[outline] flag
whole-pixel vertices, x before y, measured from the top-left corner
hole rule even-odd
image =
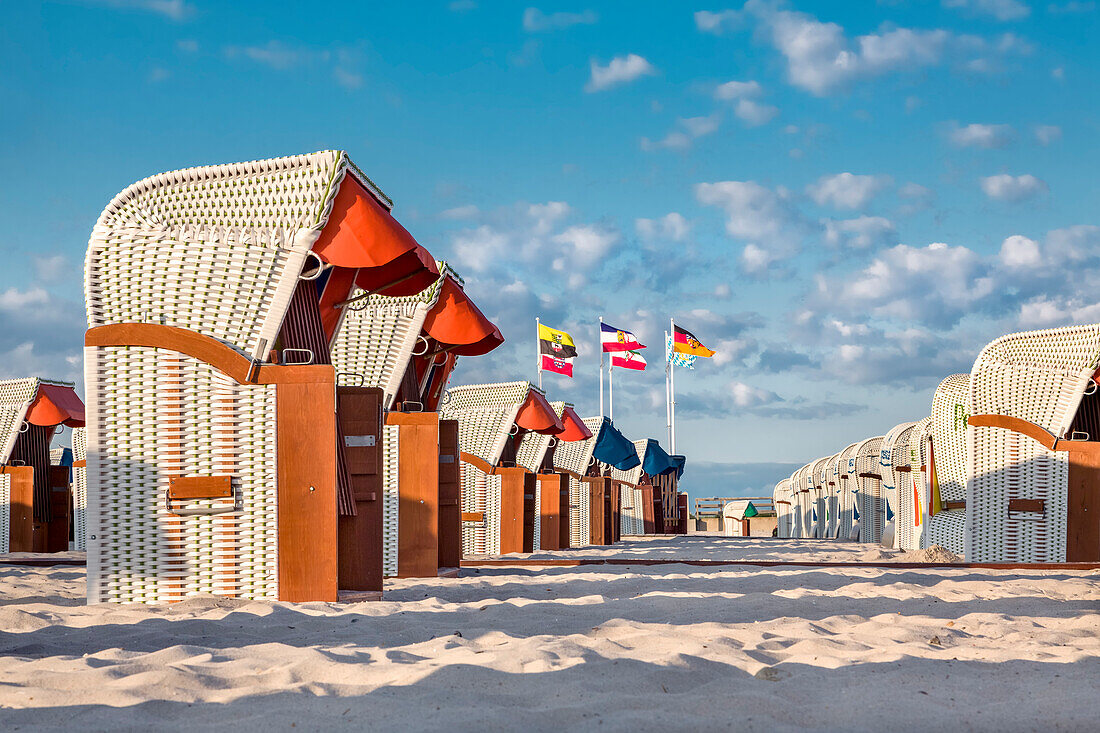
[[[612,353],[610,358],[611,366],[637,370],[645,370],[647,363],[645,359],[641,355],[634,351],[628,351],[626,352],[620,352]]]
[[[694,364],[698,357],[694,355],[676,353],[673,349],[673,341],[671,336],[667,336],[666,341],[666,361],[674,366],[678,366],[690,369],[694,369]]]
[[[716,352],[704,346],[693,334],[679,326],[674,325],[674,350],[678,353],[683,353],[708,358],[714,355]]]
[[[637,338],[633,333],[621,329],[617,329],[605,323],[601,323],[601,337],[602,351],[607,352],[635,351],[646,347],[637,340]]]
[[[568,358],[560,359],[544,353],[541,357],[541,370],[547,371],[563,375],[571,378],[573,375],[573,358]]]
[[[558,359],[565,359],[577,356],[575,345],[571,335],[563,331],[548,327],[540,323],[538,327],[539,353],[552,356]]]

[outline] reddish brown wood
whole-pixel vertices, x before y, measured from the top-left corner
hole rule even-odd
[[[621,540],[621,521],[620,517],[621,499],[621,483],[611,480],[606,485],[605,494],[606,498],[605,511],[606,518],[605,525],[605,534],[610,545]]]
[[[534,542],[534,530],[535,522],[539,521],[539,508],[536,504],[535,500],[537,488],[537,475],[526,471],[523,478],[524,484],[523,523],[523,552],[530,553],[535,551]]]
[[[589,543],[595,545],[603,545],[610,544],[610,540],[606,533],[608,519],[606,513],[609,502],[607,495],[607,486],[610,480],[602,477],[587,477],[581,480],[587,485],[589,493]]]
[[[655,566],[678,564],[702,567],[743,566],[772,567],[825,567],[848,568],[878,568],[891,570],[952,569],[1005,570],[1059,570],[1086,571],[1100,569],[1100,563],[1086,562],[1044,563],[923,563],[901,562],[821,562],[799,561],[656,559],[647,558],[578,558],[574,559],[522,559],[464,560],[460,567],[575,567],[604,565],[615,566]]]
[[[436,577],[439,565],[439,417],[437,413],[391,413],[386,417],[386,425],[399,425],[399,498],[398,577]]]
[[[944,510],[950,510],[965,509],[966,503],[965,501],[947,501],[942,503],[941,505]]]
[[[351,493],[355,503],[355,516],[339,516],[338,551],[339,589],[345,591],[382,591],[383,506],[378,499],[382,494],[381,457],[382,424],[381,419],[382,390],[375,388],[342,386],[337,388],[337,418],[346,443],[336,449],[343,450],[347,463]],[[372,436],[374,445],[369,445]]]
[[[559,526],[558,549],[566,549],[570,547],[570,510],[569,481],[567,476],[559,474],[561,478],[560,484],[559,505],[560,512],[559,517]]]
[[[678,534],[687,534],[689,517],[688,506],[688,497],[686,493],[679,493],[678,497],[679,517]]]
[[[466,522],[474,522],[479,523],[484,521],[484,512],[461,512],[461,521]]]
[[[1008,508],[1010,512],[1045,512],[1045,501],[1041,499],[1010,499],[1008,503]]]
[[[501,478],[500,552],[503,554],[524,552],[525,539],[524,524],[524,512],[526,480],[528,473],[525,469],[518,467],[505,467],[496,469]]]
[[[540,550],[554,550],[561,549],[560,539],[562,487],[564,477],[557,473],[539,473],[536,478],[541,484],[539,515],[538,519],[540,528]]]
[[[878,473],[868,472],[860,473],[857,475],[861,478],[869,478],[881,481],[882,479],[882,475]]]
[[[642,507],[643,529],[644,534],[656,534],[654,507],[654,491],[652,485],[642,485],[638,487],[642,496]]]
[[[33,496],[34,470],[31,466],[16,466],[14,467],[0,467],[0,473],[9,475],[9,552],[34,552]]]
[[[473,466],[484,473],[491,475],[495,473],[496,469],[484,460],[472,454],[462,451],[460,454],[460,460]]]
[[[87,467],[87,462],[85,458],[81,460],[76,460],[72,465],[73,468],[83,468]]]
[[[438,563],[439,567],[457,567],[461,559],[461,485],[459,464],[458,435],[458,422],[454,420],[439,420],[439,527],[438,534],[439,550]]]
[[[1077,449],[1070,452],[1067,501],[1068,505],[1066,559],[1070,562],[1100,562],[1100,442],[1090,441],[1086,444],[1063,441],[1060,446],[1072,445]]]
[[[192,499],[227,498],[233,495],[230,476],[169,476],[168,499]]]
[[[1026,435],[1039,442],[1049,450],[1061,450],[1066,448],[1059,445],[1061,441],[1051,433],[1040,426],[1022,419],[1008,416],[1000,415],[983,414],[969,416],[968,425],[983,427],[994,427],[1003,428]]]
[[[334,391],[335,370],[330,366],[293,367],[299,377],[308,377],[311,381],[281,382],[276,386],[278,473],[279,600],[287,601],[335,601],[337,597],[336,439]],[[292,367],[272,367],[272,369],[292,369]]]
[[[45,552],[68,552],[69,546],[71,523],[71,504],[70,469],[66,466],[51,466],[49,470],[50,490],[50,521],[45,528]]]

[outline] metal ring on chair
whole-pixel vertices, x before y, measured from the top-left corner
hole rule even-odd
[[[320,276],[326,268],[326,265],[320,257],[315,252],[311,251],[307,253],[307,258],[311,256],[317,260],[317,268],[309,274],[304,272],[299,274],[299,280],[308,281],[313,281],[320,277]],[[305,269],[306,263],[303,263],[303,272]]]
[[[451,395],[449,391],[444,391],[440,399],[440,404],[445,405],[449,404],[452,400]]]
[[[303,348],[286,348],[288,349],[283,349],[282,354],[283,359],[282,363],[284,366],[305,365],[314,363],[314,354],[311,350]],[[305,361],[292,361],[287,359],[287,355],[294,352],[306,354],[309,358]]]
[[[1090,437],[1089,433],[1082,431],[1073,431],[1068,439],[1071,441],[1089,441]]]
[[[430,345],[427,339],[422,336],[417,336],[417,344],[423,342],[423,351],[416,351],[416,346],[414,346],[414,350],[412,352],[412,356],[421,356],[427,353]]]
[[[424,406],[422,402],[418,401],[403,401],[401,404],[401,412],[424,412]],[[411,406],[415,406],[415,408],[409,407]]]
[[[61,434],[64,430],[65,426],[64,424],[60,424],[56,426],[52,434],[56,436],[57,435]]]
[[[596,463],[596,459],[592,455],[587,465],[590,466],[594,465]]]
[[[1096,393],[1100,385],[1095,381],[1091,380],[1083,393],[1086,396]]]
[[[549,439],[548,444],[548,448],[556,446],[558,442],[556,437],[554,436],[550,436]]]
[[[341,385],[341,377],[353,377],[357,378],[357,382],[353,384],[342,384],[342,386],[363,386],[365,382],[365,375],[353,372],[338,372],[336,376],[337,385]]]
[[[24,420],[18,432],[21,434],[27,433],[29,430],[30,424],[25,420]]]
[[[514,422],[509,431],[508,435],[513,437],[519,433],[519,427]]]

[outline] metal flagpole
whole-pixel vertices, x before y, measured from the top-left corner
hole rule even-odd
[[[669,401],[670,413],[669,425],[672,437],[668,440],[672,450],[672,455],[676,456],[676,372],[675,365],[670,363],[669,368],[669,395],[673,398]],[[672,319],[673,318],[669,318],[669,332],[672,333],[672,353],[675,354],[676,340],[676,326]]]
[[[541,391],[542,388],[542,366],[540,342],[540,321],[539,317],[536,317],[536,355],[538,375],[538,386]]]
[[[604,417],[604,403],[603,380],[602,373],[604,365],[604,353],[602,339],[602,331],[603,319],[601,315],[599,318],[600,325],[600,329],[598,341],[600,352],[599,377],[599,392],[600,416]]]
[[[672,367],[672,360],[671,345],[669,339],[669,332],[665,331],[666,360],[665,378],[666,400],[666,435],[671,447],[671,397],[669,389],[669,377]]]
[[[613,365],[609,364],[608,369],[609,379],[608,383],[609,389],[609,417],[613,423]]]

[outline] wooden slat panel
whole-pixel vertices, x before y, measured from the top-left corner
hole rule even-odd
[[[375,388],[337,387],[338,415],[342,432],[346,439],[351,436],[376,436],[373,446],[340,447],[347,460],[351,494],[354,499],[356,515],[339,517],[338,544],[338,579],[340,591],[381,591],[383,582],[382,552],[383,542],[383,502],[379,500],[383,489],[383,476],[378,472],[381,464],[382,419],[381,408],[382,390]]]
[[[454,420],[440,420],[438,428],[439,432],[439,494],[438,567],[458,567],[461,560],[461,525],[462,517],[460,497],[461,489],[459,459],[458,422]]]
[[[351,387],[342,386],[337,388],[339,404],[338,415],[344,442],[343,448],[349,474],[356,475],[369,475],[378,473],[381,462],[382,439],[381,432],[383,391],[377,388]]]
[[[230,476],[169,476],[168,498],[181,500],[190,499],[227,498],[233,495]]]
[[[524,469],[516,467],[498,469],[497,473],[501,474],[501,508],[500,531],[500,550],[502,554],[524,552],[524,509],[525,477],[527,473]]]
[[[1080,450],[1069,452],[1070,459],[1067,501],[1068,505],[1066,557],[1067,562],[1100,562],[1100,453],[1096,449],[1100,448],[1100,443],[1091,440],[1088,445],[1092,450]]]
[[[541,484],[540,505],[538,509],[538,518],[540,529],[540,550],[555,550],[560,549],[561,488],[563,477],[556,473],[541,473],[536,476]]]
[[[1,467],[0,472],[10,476],[9,501],[9,552],[34,552],[33,496],[34,470],[31,466]]]
[[[386,424],[399,426],[399,496],[398,577],[435,577],[438,571],[439,489],[439,418],[437,413],[389,413]]]

